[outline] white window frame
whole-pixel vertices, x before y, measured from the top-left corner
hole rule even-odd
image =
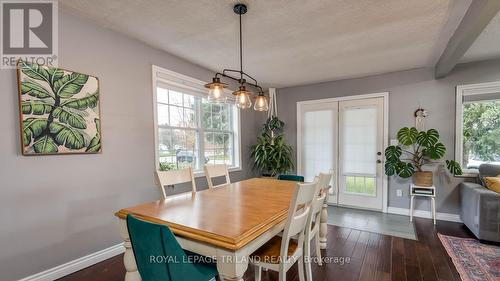
[[[154,142],[155,168],[159,170],[159,154],[158,150],[159,144],[158,127],[157,96],[157,87],[159,87],[159,83],[170,86],[175,90],[203,98],[207,98],[208,94],[206,89],[204,86],[207,82],[190,77],[161,67],[154,65],[153,64],[152,69],[153,101]],[[233,156],[235,165],[228,167],[229,172],[240,171],[242,170],[241,165],[242,160],[241,151],[241,126],[240,109],[236,108],[232,123],[234,127],[234,154]],[[199,132],[200,155],[203,152],[204,130],[200,124],[198,129],[195,130]],[[193,172],[195,177],[201,177],[205,176],[203,170],[197,170]],[[228,89],[225,89],[225,94],[230,98],[232,91]]]
[[[455,145],[455,160],[462,165],[463,149],[463,100],[464,96],[481,95],[493,94],[500,92],[500,81],[495,82],[481,83],[474,84],[458,85],[456,88],[456,112]],[[475,169],[468,169],[464,168],[462,173],[466,176],[475,176],[479,171]]]

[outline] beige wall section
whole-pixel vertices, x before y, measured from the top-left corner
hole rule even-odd
[[[99,155],[82,155],[25,157],[20,154],[18,109],[16,75],[14,70],[0,70],[0,220],[0,279],[8,281],[17,279],[36,273],[122,242],[112,213],[124,207],[159,198],[159,192],[154,183],[154,150],[152,96],[152,64],[206,81],[211,80],[212,72],[154,48],[61,11],[59,18],[59,31],[60,67],[94,75],[100,79],[103,144],[103,153]],[[236,181],[253,176],[249,164],[249,147],[254,140],[265,114],[247,110],[242,112],[242,171],[231,173],[231,180]],[[206,181],[201,177],[198,181],[198,188],[207,187]]]
[[[296,105],[298,101],[383,92],[389,92],[389,138],[395,138],[398,129],[405,126],[414,126],[414,120],[413,113],[420,105],[429,111],[430,115],[426,121],[426,128],[436,128],[441,134],[440,139],[447,147],[446,159],[454,159],[455,113],[455,89],[456,85],[496,81],[500,81],[500,60],[458,65],[446,78],[435,80],[433,68],[422,68],[355,79],[351,79],[278,89],[277,101],[279,110],[279,115],[287,125],[286,130],[287,140],[295,146],[297,137],[296,126]],[[434,177],[435,184],[437,188],[437,212],[459,214],[459,195],[457,186],[461,180],[453,177]],[[389,182],[389,207],[409,208],[409,181],[391,178]],[[421,199],[416,201],[416,209],[429,210],[429,200]],[[403,197],[396,197],[396,189],[402,189]]]

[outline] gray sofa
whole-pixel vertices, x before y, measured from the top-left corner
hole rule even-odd
[[[482,185],[482,178],[486,176],[495,176],[500,175],[500,165],[482,164],[479,168],[479,180],[480,184],[468,182],[464,182],[460,184],[460,192],[461,210],[460,217],[463,222],[474,234],[479,239],[489,241],[500,242],[500,194],[488,189]]]

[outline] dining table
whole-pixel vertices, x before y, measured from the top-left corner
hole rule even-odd
[[[183,249],[204,256],[211,257],[216,260],[217,269],[222,280],[243,280],[243,276],[248,267],[249,256],[256,250],[282,231],[285,226],[291,199],[297,183],[292,181],[277,180],[273,178],[252,178],[242,181],[231,183],[221,186],[192,193],[185,194],[122,209],[114,214],[119,220],[119,226],[125,249],[124,262],[126,272],[125,281],[140,281],[141,277],[137,267],[127,227],[126,217],[129,213],[137,218],[149,222],[168,226]],[[325,200],[320,218],[320,245],[322,249],[326,248],[327,238],[327,205]]]

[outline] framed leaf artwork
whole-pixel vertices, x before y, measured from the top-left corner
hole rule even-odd
[[[99,94],[99,79],[93,76],[76,72],[34,64],[19,59],[17,71],[19,94],[20,131],[23,155],[42,155],[65,154],[100,153],[102,149],[101,144],[101,134]]]

